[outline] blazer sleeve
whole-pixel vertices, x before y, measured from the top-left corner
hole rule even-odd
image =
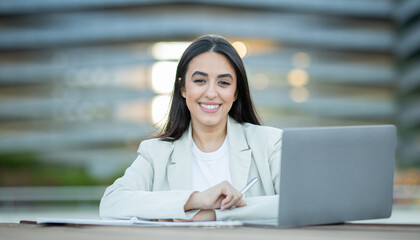
[[[232,210],[225,210],[223,211],[219,210],[215,210],[216,214],[216,220],[249,220],[276,219],[278,216],[278,206],[279,200],[278,195],[271,195],[269,196],[259,196],[246,198],[244,199],[247,203],[247,205],[243,207],[236,208]]]
[[[100,202],[100,216],[104,219],[129,219],[136,217],[143,219],[190,219],[199,211],[194,211],[184,212],[184,206],[193,191],[153,191],[153,186],[154,168],[153,163],[147,153],[147,144],[142,143],[139,148],[137,157],[130,167],[126,170],[124,175],[107,188]]]
[[[269,149],[270,154],[268,155],[269,171],[271,175],[271,184],[273,184],[275,195],[257,196],[249,197],[243,199],[246,201],[247,205],[243,207],[236,208],[232,210],[215,210],[217,220],[248,220],[276,219],[278,216],[279,199],[280,179],[281,148],[282,146],[282,130],[276,129],[271,132],[268,136],[272,136],[271,143],[267,145]]]

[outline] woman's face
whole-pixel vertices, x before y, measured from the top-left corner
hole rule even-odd
[[[224,127],[227,121],[228,113],[231,108],[233,103],[236,99],[236,93],[237,79],[235,71],[232,65],[226,57],[218,53],[212,52],[207,52],[196,56],[189,63],[185,78],[185,86],[182,90],[182,96],[186,99],[186,103],[191,115],[192,123],[195,126],[201,125],[203,127]]]

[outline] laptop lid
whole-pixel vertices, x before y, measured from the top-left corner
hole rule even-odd
[[[282,142],[279,208],[278,226],[297,226],[336,223],[354,220],[385,218],[389,217],[392,211],[393,191],[394,167],[396,143],[396,128],[390,125],[375,126],[328,127],[284,129]]]

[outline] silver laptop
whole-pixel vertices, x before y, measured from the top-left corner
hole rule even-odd
[[[394,168],[396,144],[396,128],[391,125],[381,125],[379,126],[325,127],[284,129],[283,137],[281,159],[278,219],[265,221],[244,221],[245,225],[301,226],[340,223],[347,221],[383,218],[389,218],[392,211]]]

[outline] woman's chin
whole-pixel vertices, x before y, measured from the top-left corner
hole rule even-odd
[[[211,117],[213,118],[209,118],[201,119],[200,124],[206,127],[214,127],[218,126],[223,123],[224,123],[223,119],[217,118]]]

